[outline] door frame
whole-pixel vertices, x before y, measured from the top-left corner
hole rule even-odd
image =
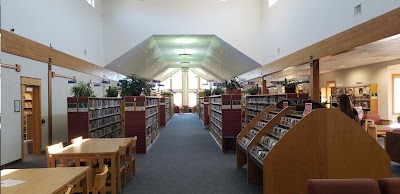
[[[21,94],[21,102],[23,102],[23,93],[25,92],[23,89],[28,86],[29,87],[33,87],[33,108],[34,106],[33,114],[35,114],[34,121],[35,129],[37,129],[33,131],[33,155],[41,155],[42,153],[42,139],[41,134],[42,136],[41,117],[41,79],[21,76],[21,82],[20,86]],[[24,128],[23,124],[24,116],[23,104],[21,104],[20,109],[21,107],[20,113],[21,111],[21,154],[22,162],[24,159],[24,153],[25,155],[24,148]]]

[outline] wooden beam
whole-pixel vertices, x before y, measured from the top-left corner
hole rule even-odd
[[[2,51],[7,53],[34,60],[45,63],[50,63],[57,66],[69,69],[76,71],[93,75],[117,81],[125,77],[124,75],[115,72],[83,60],[72,56],[52,48],[13,33],[7,31],[2,29],[1,32]]]
[[[18,72],[22,71],[21,70],[21,65],[17,64],[13,65],[10,64],[0,63],[1,65],[1,67],[5,68],[14,69]]]
[[[52,77],[53,75],[52,68],[51,64],[48,64],[48,145],[52,145],[53,144],[52,141],[52,114],[53,116],[52,111]]]
[[[306,64],[309,62],[309,56],[313,56],[315,60],[327,56],[331,56],[347,52],[357,47],[383,39],[400,33],[400,7],[393,10],[342,32],[306,47],[286,56],[265,65],[252,71],[257,72],[261,71],[263,75],[266,75],[281,71],[289,67]],[[255,78],[261,74],[248,72],[246,78],[251,79]]]
[[[268,94],[266,86],[266,80],[263,79],[262,82],[261,94]]]
[[[313,60],[312,56],[310,59],[310,70],[311,94],[311,99],[318,102],[320,101],[319,76],[319,59]]]

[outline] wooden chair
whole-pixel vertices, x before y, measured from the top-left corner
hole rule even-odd
[[[135,175],[136,166],[136,162],[135,158],[136,154],[136,143],[137,139],[135,136],[127,145],[128,147],[126,156],[126,160],[128,176],[128,180],[132,180],[133,176],[134,175]]]
[[[64,194],[72,194],[73,193],[73,189],[74,185],[68,185],[68,189],[67,190]]]
[[[108,167],[107,165],[103,165],[103,168],[101,173],[95,175],[95,178],[94,183],[92,189],[91,189],[93,194],[101,192],[101,193],[105,193],[106,180],[108,171]]]
[[[47,166],[47,167],[51,167],[51,156],[53,153],[57,153],[61,151],[63,149],[63,145],[62,142],[59,143],[49,146],[46,147]],[[69,167],[73,167],[75,164],[72,162],[67,160],[67,166]],[[64,166],[63,163],[62,159],[58,165],[56,161],[56,167],[60,167]]]
[[[127,165],[126,158],[127,144],[123,145],[125,146],[119,146],[119,151],[118,149],[116,164],[117,182],[117,193],[121,193],[121,186],[125,186],[126,184]],[[104,163],[110,166],[112,166],[111,165],[110,161],[107,161]],[[109,179],[108,181],[110,181]]]
[[[80,144],[83,140],[82,136],[75,138],[71,140],[71,144]]]

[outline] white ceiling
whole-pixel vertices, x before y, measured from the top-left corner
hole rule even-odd
[[[378,63],[400,59],[400,34],[394,36],[386,38],[381,40],[357,47],[347,52],[333,56],[328,56],[320,59],[320,73],[324,73],[367,65],[376,64]],[[285,78],[297,78],[303,75],[309,75],[310,71],[309,64],[305,64],[299,66],[288,68],[282,71],[266,76],[266,80],[281,80]]]
[[[261,65],[222,40],[218,37],[214,35],[153,35],[131,49],[105,67],[124,75],[137,74],[145,77],[162,79],[171,73],[163,74],[170,68],[176,68],[187,67],[194,72],[207,79],[213,79],[222,81],[262,66]],[[187,53],[191,54],[190,58],[184,59],[178,55],[183,53]],[[181,62],[190,62],[190,65],[182,65]],[[200,68],[200,72],[195,68]],[[203,74],[202,70],[207,74]]]

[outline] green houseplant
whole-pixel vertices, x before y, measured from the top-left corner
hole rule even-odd
[[[260,89],[261,88],[257,87],[252,86],[252,87],[247,89],[247,92],[251,95],[257,95],[259,93]]]
[[[205,89],[204,92],[204,96],[211,96],[212,92],[212,90],[210,89]]]
[[[296,93],[297,86],[299,83],[299,81],[295,80],[289,80],[289,81],[285,78],[283,86],[285,87],[285,93]]]
[[[172,93],[170,92],[163,92],[162,91],[161,96],[167,97],[171,97],[172,95]]]
[[[237,89],[239,89],[243,87],[243,84],[242,83],[238,81],[238,77],[232,77],[228,82],[226,79],[225,83],[227,91],[226,90],[227,94],[234,94],[238,93],[238,94],[242,93]]]
[[[107,88],[106,91],[106,97],[118,97],[119,90],[118,87],[114,86],[109,86],[108,90]]]
[[[71,94],[75,97],[94,97],[96,96],[90,85],[90,83],[86,83],[82,81],[79,81],[78,83],[74,85],[71,89]]]
[[[149,85],[150,79],[138,76],[138,75],[133,74],[133,75],[127,77],[120,81],[121,96],[140,96],[142,93],[143,91],[144,95],[148,96],[151,94],[151,90],[152,86],[150,83]]]
[[[218,87],[212,90],[212,95],[219,95],[224,94],[224,91],[222,87]]]

